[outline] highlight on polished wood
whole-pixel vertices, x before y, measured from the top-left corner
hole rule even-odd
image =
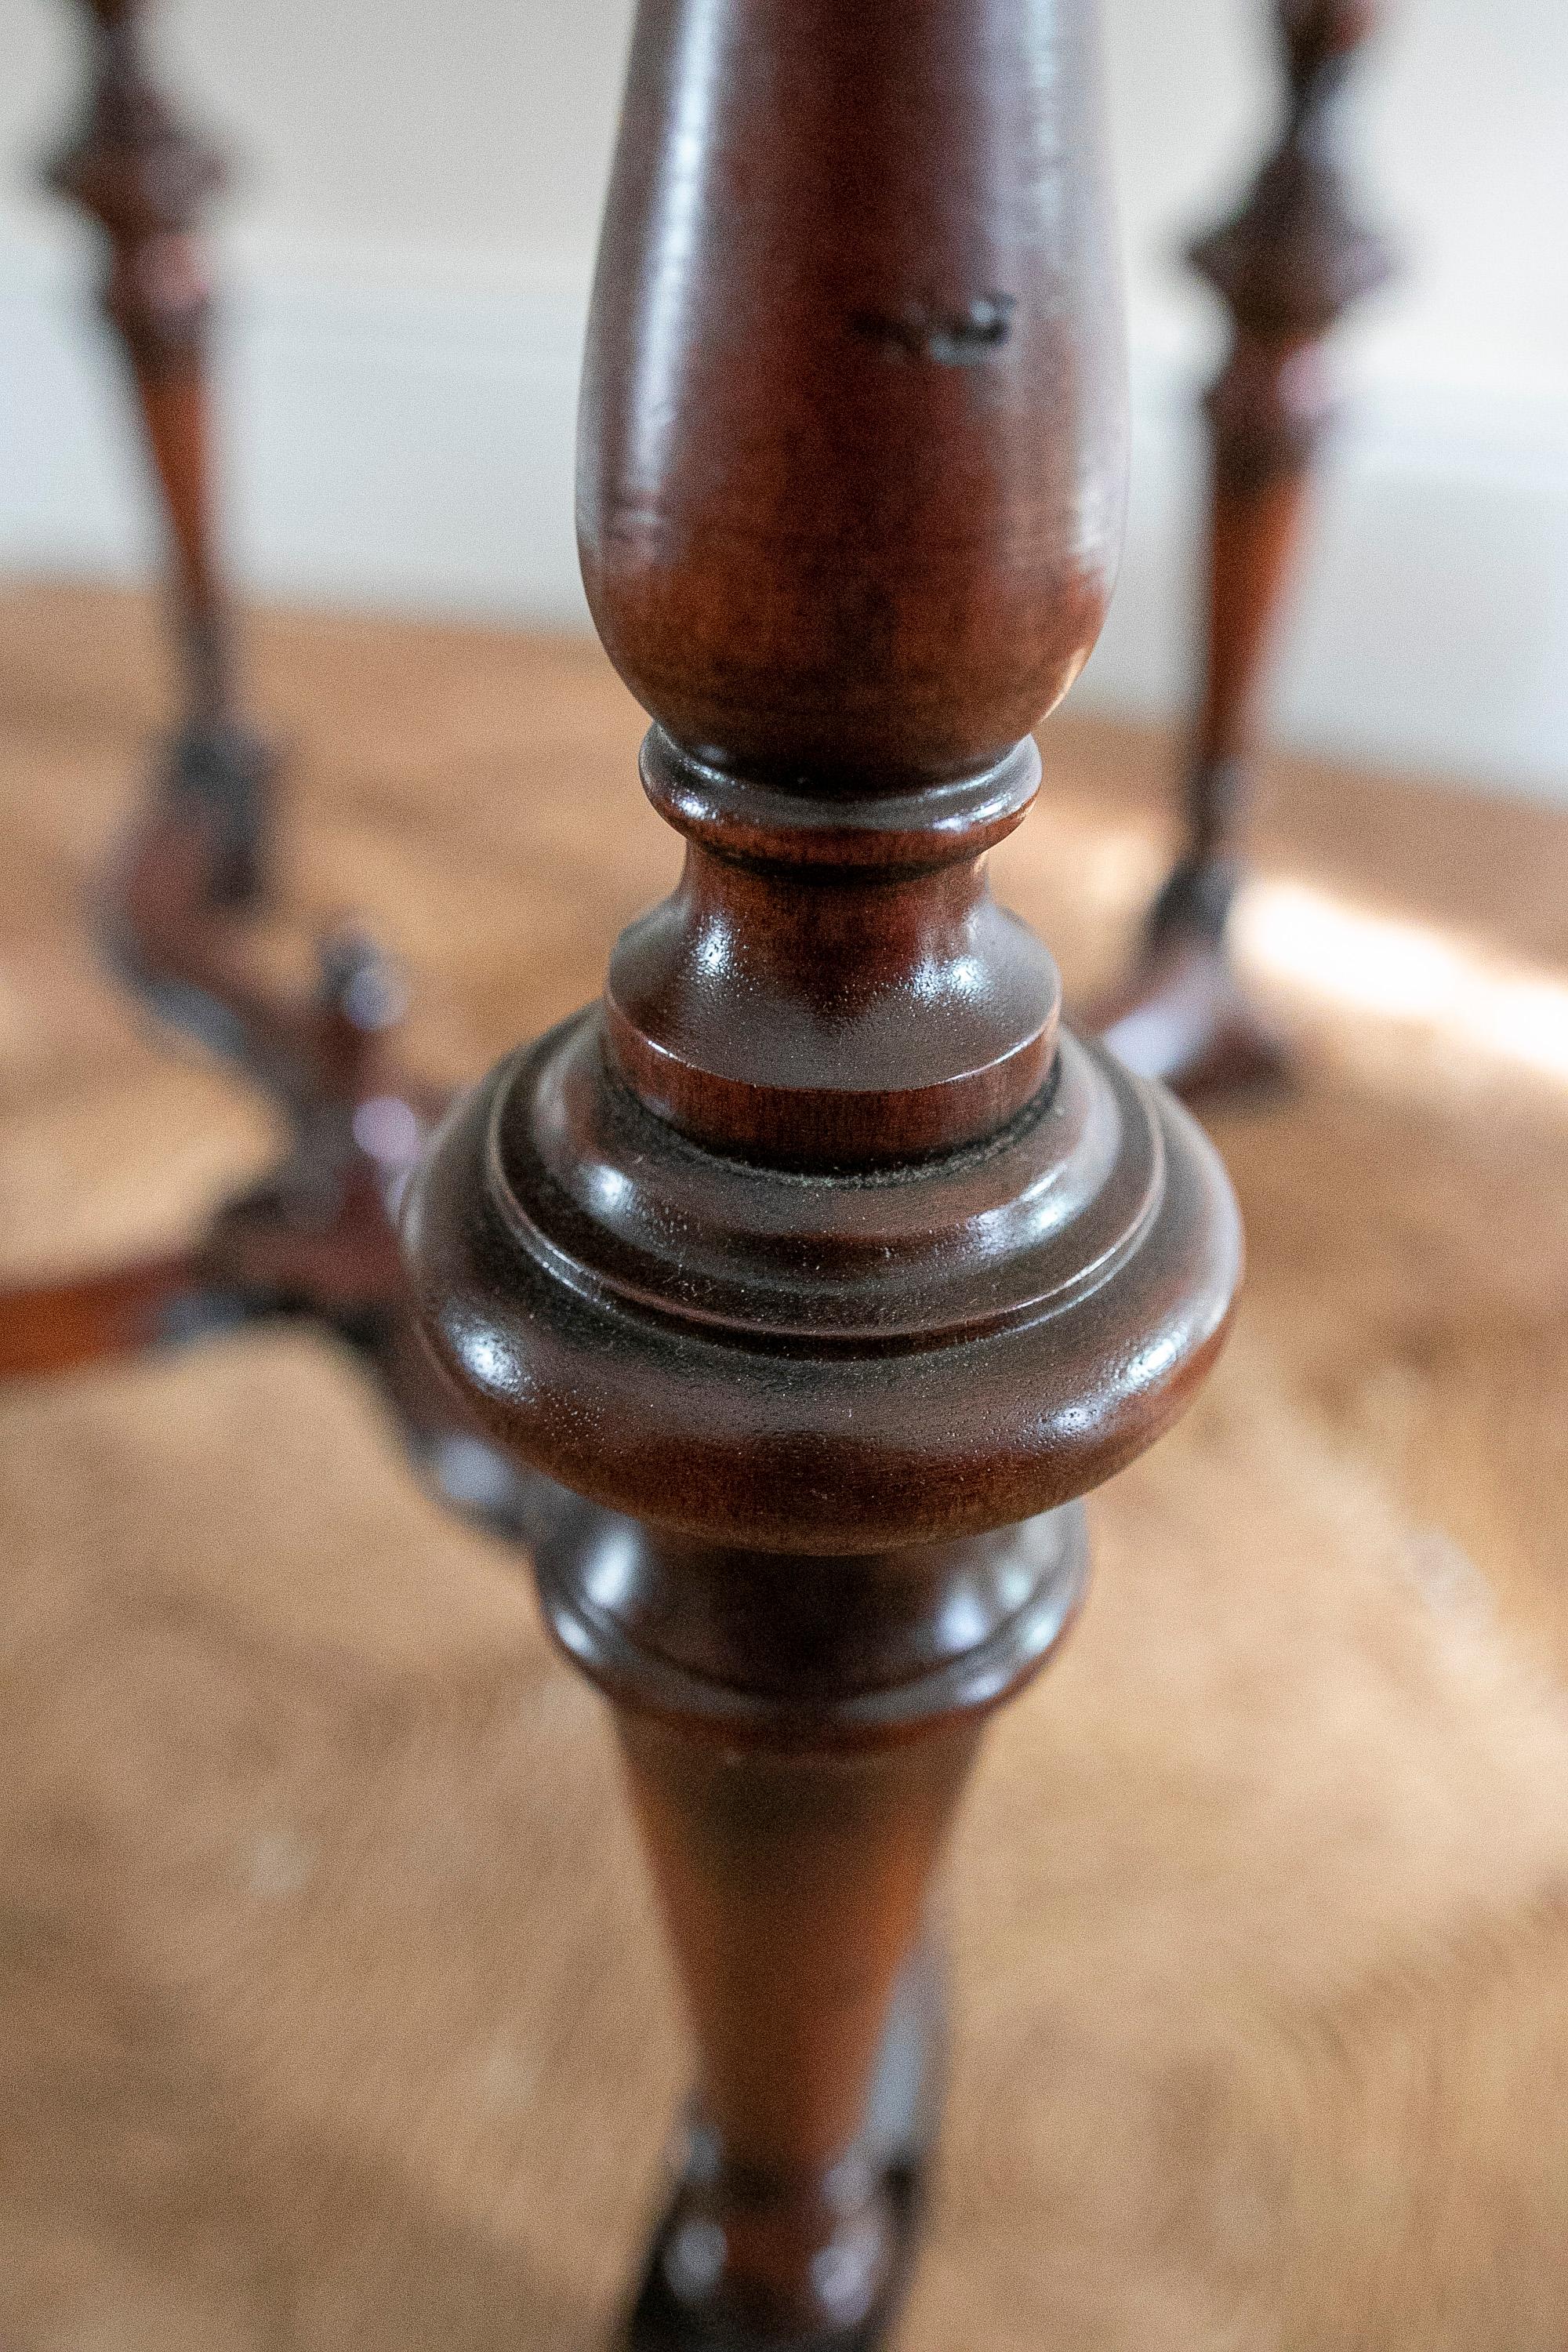
[[[1182,1110],[1063,1027],[1050,957],[989,895],[984,854],[1022,822],[1041,778],[1030,730],[1071,683],[1100,628],[1121,532],[1125,457],[1121,342],[1100,152],[1091,0],[1005,11],[969,0],[641,0],[589,330],[579,458],[580,547],[592,612],[615,664],[649,713],[642,785],[688,845],[679,887],[621,937],[601,1000],[514,1054],[450,1113],[406,1195],[406,1244],[428,1340],[484,1431],[532,1476],[534,1551],[544,1610],[566,1654],[606,1693],[689,2012],[698,2071],[686,2155],[627,2325],[634,2352],[865,2352],[884,2340],[909,2276],[939,2088],[940,1977],[928,1894],[986,1715],[1043,1664],[1079,1603],[1087,1568],[1080,1496],[1148,1446],[1180,1409],[1221,1342],[1240,1269],[1237,1214],[1215,1154]]]
[[[1211,474],[1202,680],[1189,748],[1182,850],[1146,920],[1135,965],[1124,986],[1089,1016],[1120,1056],[1145,1075],[1162,1078],[1192,1100],[1268,1090],[1289,1075],[1283,1045],[1237,982],[1226,943],[1231,910],[1243,872],[1243,832],[1256,747],[1263,677],[1298,553],[1315,460],[1333,409],[1323,347],[1340,317],[1391,275],[1389,248],[1352,211],[1338,152],[1340,102],[1351,68],[1379,16],[1378,0],[1276,0],[1288,91],[1282,135],[1237,213],[1191,247],[1192,265],[1223,299],[1232,322],[1229,355],[1206,401]]]

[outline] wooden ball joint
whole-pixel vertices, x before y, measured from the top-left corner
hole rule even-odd
[[[1239,1224],[1222,1168],[1184,1112],[1062,1028],[1049,957],[988,895],[984,854],[1023,819],[1039,780],[1031,727],[1076,675],[1100,626],[1121,527],[1124,435],[1121,348],[1098,158],[1090,1],[642,0],[597,278],[582,414],[579,528],[587,592],[606,647],[651,717],[643,785],[689,845],[680,886],[618,942],[603,1001],[518,1052],[452,1112],[411,1189],[405,1241],[428,1339],[493,1438],[542,1475],[535,1561],[551,1625],[610,1699],[690,2012],[699,2067],[690,2150],[628,2326],[634,2347],[851,2349],[881,2342],[907,2271],[933,2086],[924,1897],[985,1714],[1040,1665],[1078,1604],[1086,1569],[1079,1496],[1147,1446],[1179,1410],[1219,1345],[1239,1275]]]

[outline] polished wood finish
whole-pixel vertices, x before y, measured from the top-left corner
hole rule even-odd
[[[1378,14],[1374,0],[1277,0],[1288,91],[1283,133],[1237,213],[1191,247],[1192,264],[1223,299],[1233,324],[1229,354],[1207,400],[1211,471],[1203,674],[1185,781],[1184,848],[1146,922],[1138,962],[1126,986],[1091,1015],[1115,1050],[1136,1069],[1171,1083],[1191,1099],[1269,1088],[1287,1075],[1283,1045],[1237,983],[1226,948],[1227,924],[1241,872],[1241,845],[1265,667],[1295,564],[1316,456],[1332,408],[1323,346],[1340,316],[1389,276],[1389,250],[1351,211],[1337,152],[1337,110],[1347,75]]]
[[[196,229],[200,215],[225,178],[220,158],[180,122],[152,75],[146,55],[144,0],[79,0],[92,42],[89,93],[81,125],[47,167],[48,183],[100,225],[109,247],[102,304],[127,362],[167,531],[184,700],[180,728],[169,750],[165,783],[172,799],[209,811],[221,828],[223,853],[212,880],[222,898],[244,902],[259,886],[274,753],[241,719],[231,610],[216,552],[212,495],[207,348],[212,294]]]
[[[1069,684],[1098,632],[1121,529],[1124,427],[1119,337],[1098,161],[1092,6],[1065,0],[1028,12],[962,0],[642,0],[590,324],[578,480],[583,571],[601,635],[651,718],[643,785],[688,845],[681,882],[614,950],[604,999],[514,1055],[451,1113],[407,1195],[407,1244],[429,1340],[491,1438],[539,1475],[534,1538],[544,1608],[563,1648],[610,1696],[698,2046],[690,2149],[628,2326],[635,2352],[863,2352],[884,2338],[908,2272],[932,2065],[901,2063],[931,1877],[985,1715],[1042,1664],[1074,1611],[1085,1574],[1079,1496],[1147,1445],[1180,1408],[1222,1339],[1240,1263],[1235,1206],[1214,1153],[1182,1112],[1063,1030],[1050,959],[987,892],[984,856],[1022,821],[1040,776],[1029,728]]]

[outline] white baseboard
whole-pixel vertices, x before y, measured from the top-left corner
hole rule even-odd
[[[1363,369],[1329,446],[1270,698],[1272,734],[1292,748],[1458,778],[1479,786],[1568,801],[1568,397],[1556,391],[1450,382]],[[1134,356],[1132,493],[1124,566],[1104,635],[1078,690],[1087,704],[1163,720],[1180,712],[1190,651],[1204,453],[1195,400],[1201,377],[1191,360],[1145,351]]]
[[[374,255],[242,248],[230,257],[223,370],[234,555],[240,579],[258,594],[574,625],[585,623],[572,535],[572,439],[585,289],[572,272],[488,274]],[[1465,387],[1386,374],[1361,385],[1331,456],[1275,698],[1275,732],[1297,746],[1462,776],[1497,788],[1568,799],[1568,401],[1515,387]],[[0,247],[0,563],[8,568],[132,577],[153,561],[147,503],[104,344],[92,324],[87,257],[67,245]],[[1134,492],[1126,558],[1110,625],[1077,694],[1090,706],[1163,719],[1179,709],[1184,678],[1199,448],[1189,356],[1146,348],[1134,357]]]
[[[585,293],[571,281],[390,268],[376,255],[304,256],[241,250],[226,258],[219,360],[230,546],[237,574],[253,593],[289,599],[442,611],[586,626],[573,533],[572,450]],[[0,478],[0,565],[134,577],[154,559],[150,509],[104,334],[96,327],[88,257],[38,247],[0,251],[0,344],[12,362],[0,378],[0,445],[15,456]]]

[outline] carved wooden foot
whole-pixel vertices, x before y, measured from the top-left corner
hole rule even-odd
[[[1253,1003],[1234,971],[1228,946],[1228,919],[1237,878],[1228,860],[1179,866],[1168,879],[1149,919],[1140,956],[1120,995],[1103,1000],[1095,1012],[1103,1044],[1130,1067],[1162,1080],[1191,1104],[1266,1100],[1288,1089],[1293,1079],[1293,1065],[1284,1037]]]

